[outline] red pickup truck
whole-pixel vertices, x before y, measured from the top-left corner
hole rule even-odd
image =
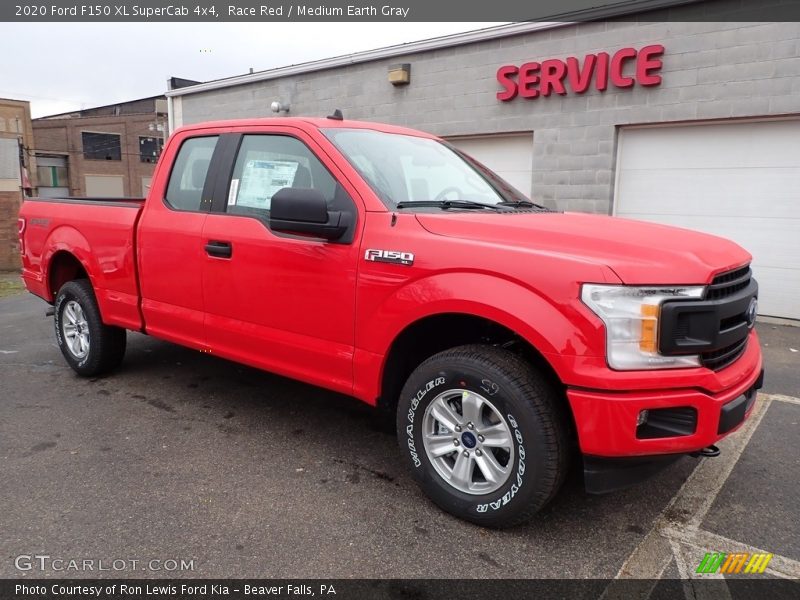
[[[715,455],[715,443],[741,425],[750,413],[764,375],[755,325],[757,288],[746,251],[730,241],[691,231],[597,215],[561,213],[536,205],[480,163],[436,137],[400,127],[343,120],[336,118],[286,118],[214,122],[179,128],[166,143],[147,199],[31,199],[24,202],[18,222],[27,289],[54,305],[55,334],[66,361],[79,375],[94,376],[120,365],[129,329],[350,395],[395,414],[400,447],[414,477],[433,501],[456,516],[487,526],[510,526],[529,518],[557,493],[574,452],[582,454],[586,490],[604,493],[642,478],[684,454]]]

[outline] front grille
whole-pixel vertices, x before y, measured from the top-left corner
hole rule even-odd
[[[748,338],[745,338],[731,345],[721,349],[710,352],[701,353],[701,363],[706,367],[712,370],[719,370],[731,364],[740,357],[746,347]]]
[[[758,285],[751,272],[749,264],[736,269],[717,275],[707,288],[704,298],[700,300],[685,300],[667,301],[662,306],[659,337],[659,351],[666,356],[698,354],[704,367],[714,370],[720,370],[730,365],[744,353],[749,333],[753,325],[750,313],[753,299],[758,296]]]
[[[715,300],[727,297],[747,287],[752,276],[749,264],[738,269],[717,275],[707,289],[705,300]]]

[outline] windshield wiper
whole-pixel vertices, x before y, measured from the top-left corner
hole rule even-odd
[[[535,208],[544,211],[549,212],[552,210],[547,207],[533,202],[528,200],[517,200],[515,201],[502,201],[497,204],[504,206],[508,206],[518,208],[522,207],[529,208]]]
[[[489,209],[499,211],[505,210],[503,203],[495,204],[482,203],[468,200],[443,200],[439,201],[429,200],[417,200],[413,201],[401,201],[396,204],[396,209],[401,209],[411,207],[437,207],[445,210],[453,208],[468,209]]]

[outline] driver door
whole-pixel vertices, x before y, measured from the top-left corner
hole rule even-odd
[[[262,132],[242,134],[224,186],[225,196],[222,202],[217,202],[205,222],[202,233],[206,254],[203,270],[203,284],[205,291],[205,330],[210,351],[231,359],[346,393],[352,391],[356,276],[358,257],[357,230],[361,225],[354,199],[355,191],[309,136],[294,128],[271,128]],[[284,187],[311,188],[321,192],[332,209],[353,211],[352,230],[335,242],[272,231],[269,226],[270,205],[273,194]]]

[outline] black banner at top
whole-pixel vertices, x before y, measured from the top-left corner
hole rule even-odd
[[[543,0],[530,1],[510,0],[460,0],[456,2],[420,0],[115,0],[4,0],[0,5],[0,21],[19,22],[299,22],[326,21],[347,22],[406,21],[410,22],[533,21],[584,21],[614,18],[618,19],[662,21],[800,21],[800,2],[793,0]]]

